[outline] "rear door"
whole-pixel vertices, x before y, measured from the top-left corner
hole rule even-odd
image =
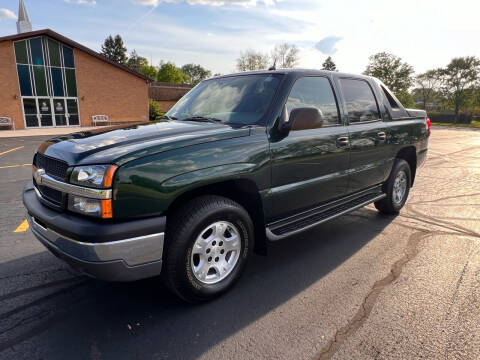
[[[348,193],[352,193],[380,183],[384,181],[386,176],[386,162],[388,158],[387,152],[387,138],[386,127],[381,117],[378,102],[373,91],[372,85],[367,80],[358,78],[352,78],[339,78],[338,80],[342,95],[343,103],[348,119],[348,129],[350,140],[350,174],[348,188]]]
[[[285,105],[288,115],[296,108],[314,107],[319,110],[323,121],[322,127],[294,131],[290,131],[287,136],[271,141],[272,173],[272,187],[268,199],[269,203],[267,216],[271,219],[281,218],[291,214],[341,196],[346,192],[348,181],[348,168],[349,160],[348,137],[347,129],[341,118],[335,94],[329,78],[321,76],[305,76],[297,79],[293,85]]]

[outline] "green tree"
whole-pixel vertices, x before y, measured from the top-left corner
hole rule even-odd
[[[322,66],[322,70],[337,71],[338,71],[336,65],[333,61],[331,57],[332,56],[328,56],[324,62],[323,62]]]
[[[407,94],[409,89],[412,85],[414,80],[413,78],[414,68],[404,61],[403,63],[401,58],[385,52],[381,52],[369,57],[369,63],[364,73],[364,74],[378,78],[396,95],[399,100]]]
[[[182,65],[181,71],[189,77],[189,83],[195,85],[207,78],[211,77],[211,71],[207,70],[201,66],[199,65],[191,64],[187,64],[183,66]]]
[[[130,55],[126,63],[128,67],[135,71],[140,72],[141,72],[142,68],[149,65],[147,58],[138,55],[138,53],[134,50],[133,50]]]
[[[150,98],[149,101],[149,119],[153,121],[153,120],[157,120],[166,113],[164,112],[163,112],[158,102]]]
[[[423,109],[426,109],[426,104],[433,99],[435,92],[439,89],[441,77],[440,76],[439,70],[430,70],[426,72],[421,74],[420,74],[415,77],[415,82],[417,86],[416,93],[421,97],[423,105]]]
[[[102,44],[102,49],[101,54],[111,60],[124,65],[127,63],[127,49],[124,45],[123,41],[120,35],[116,35],[114,39],[110,34],[105,40],[103,46]]]
[[[157,81],[161,82],[178,83],[185,83],[189,81],[189,78],[183,73],[181,69],[177,68],[172,62],[165,62],[161,61],[158,70],[157,77]]]
[[[240,57],[237,60],[237,64],[236,66],[238,71],[245,71],[262,70],[267,69],[269,61],[268,56],[263,54],[259,52],[255,52],[254,50],[247,50],[241,53]]]
[[[157,78],[157,76],[158,72],[156,67],[151,65],[145,65],[141,67],[139,71],[140,73],[155,81]]]
[[[274,48],[271,55],[271,61],[275,64],[277,68],[294,68],[298,64],[299,58],[299,50],[297,46],[293,44],[283,43],[281,44],[277,44]]]
[[[472,56],[467,57],[453,58],[446,68],[439,70],[441,78],[441,90],[447,101],[454,109],[455,114],[455,118],[454,122],[457,123],[460,110],[467,106],[473,99],[474,90],[479,84],[480,64],[480,60]]]
[[[398,91],[395,95],[402,105],[406,108],[413,108],[415,105],[414,97],[413,96],[409,91],[405,90],[400,90],[402,91]]]

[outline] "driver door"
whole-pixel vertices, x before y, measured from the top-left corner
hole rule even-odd
[[[346,193],[348,182],[349,154],[349,137],[347,128],[341,120],[337,102],[331,82],[327,77],[317,76],[298,78],[292,88],[286,104],[286,111],[289,116],[294,108],[318,108],[323,122],[323,127],[290,131],[287,136],[271,141],[272,177],[272,188],[268,197],[267,216],[270,220],[276,220],[340,197]]]

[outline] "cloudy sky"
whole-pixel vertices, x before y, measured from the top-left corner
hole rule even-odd
[[[417,73],[430,69],[446,65],[453,56],[480,55],[480,2],[476,0],[407,0],[399,1],[377,0],[350,1],[334,0],[180,0],[24,0],[34,29],[50,28],[95,50],[99,50],[104,38],[110,34],[121,34],[129,50],[136,49],[138,53],[152,60],[156,65],[160,60],[173,61],[179,66],[188,63],[198,63],[215,72],[226,73],[234,71],[236,59],[242,50],[251,49],[269,53],[276,43],[285,42],[296,44],[301,50],[300,67],[319,68],[326,57],[330,54],[341,71],[359,73],[365,69],[369,56],[380,51],[387,51],[399,56],[414,66]],[[18,9],[18,0],[0,0],[0,36],[16,33],[15,19]]]

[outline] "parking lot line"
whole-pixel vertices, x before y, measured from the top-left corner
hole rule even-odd
[[[19,146],[21,147],[18,147],[11,149],[8,150],[0,153],[0,155],[3,155],[10,152],[18,150],[24,148],[24,146]]]
[[[22,232],[26,232],[29,228],[29,225],[27,220],[26,219],[13,231],[16,233]]]
[[[21,164],[17,165],[14,165],[0,166],[0,169],[12,168],[21,167],[30,166],[33,164]]]

